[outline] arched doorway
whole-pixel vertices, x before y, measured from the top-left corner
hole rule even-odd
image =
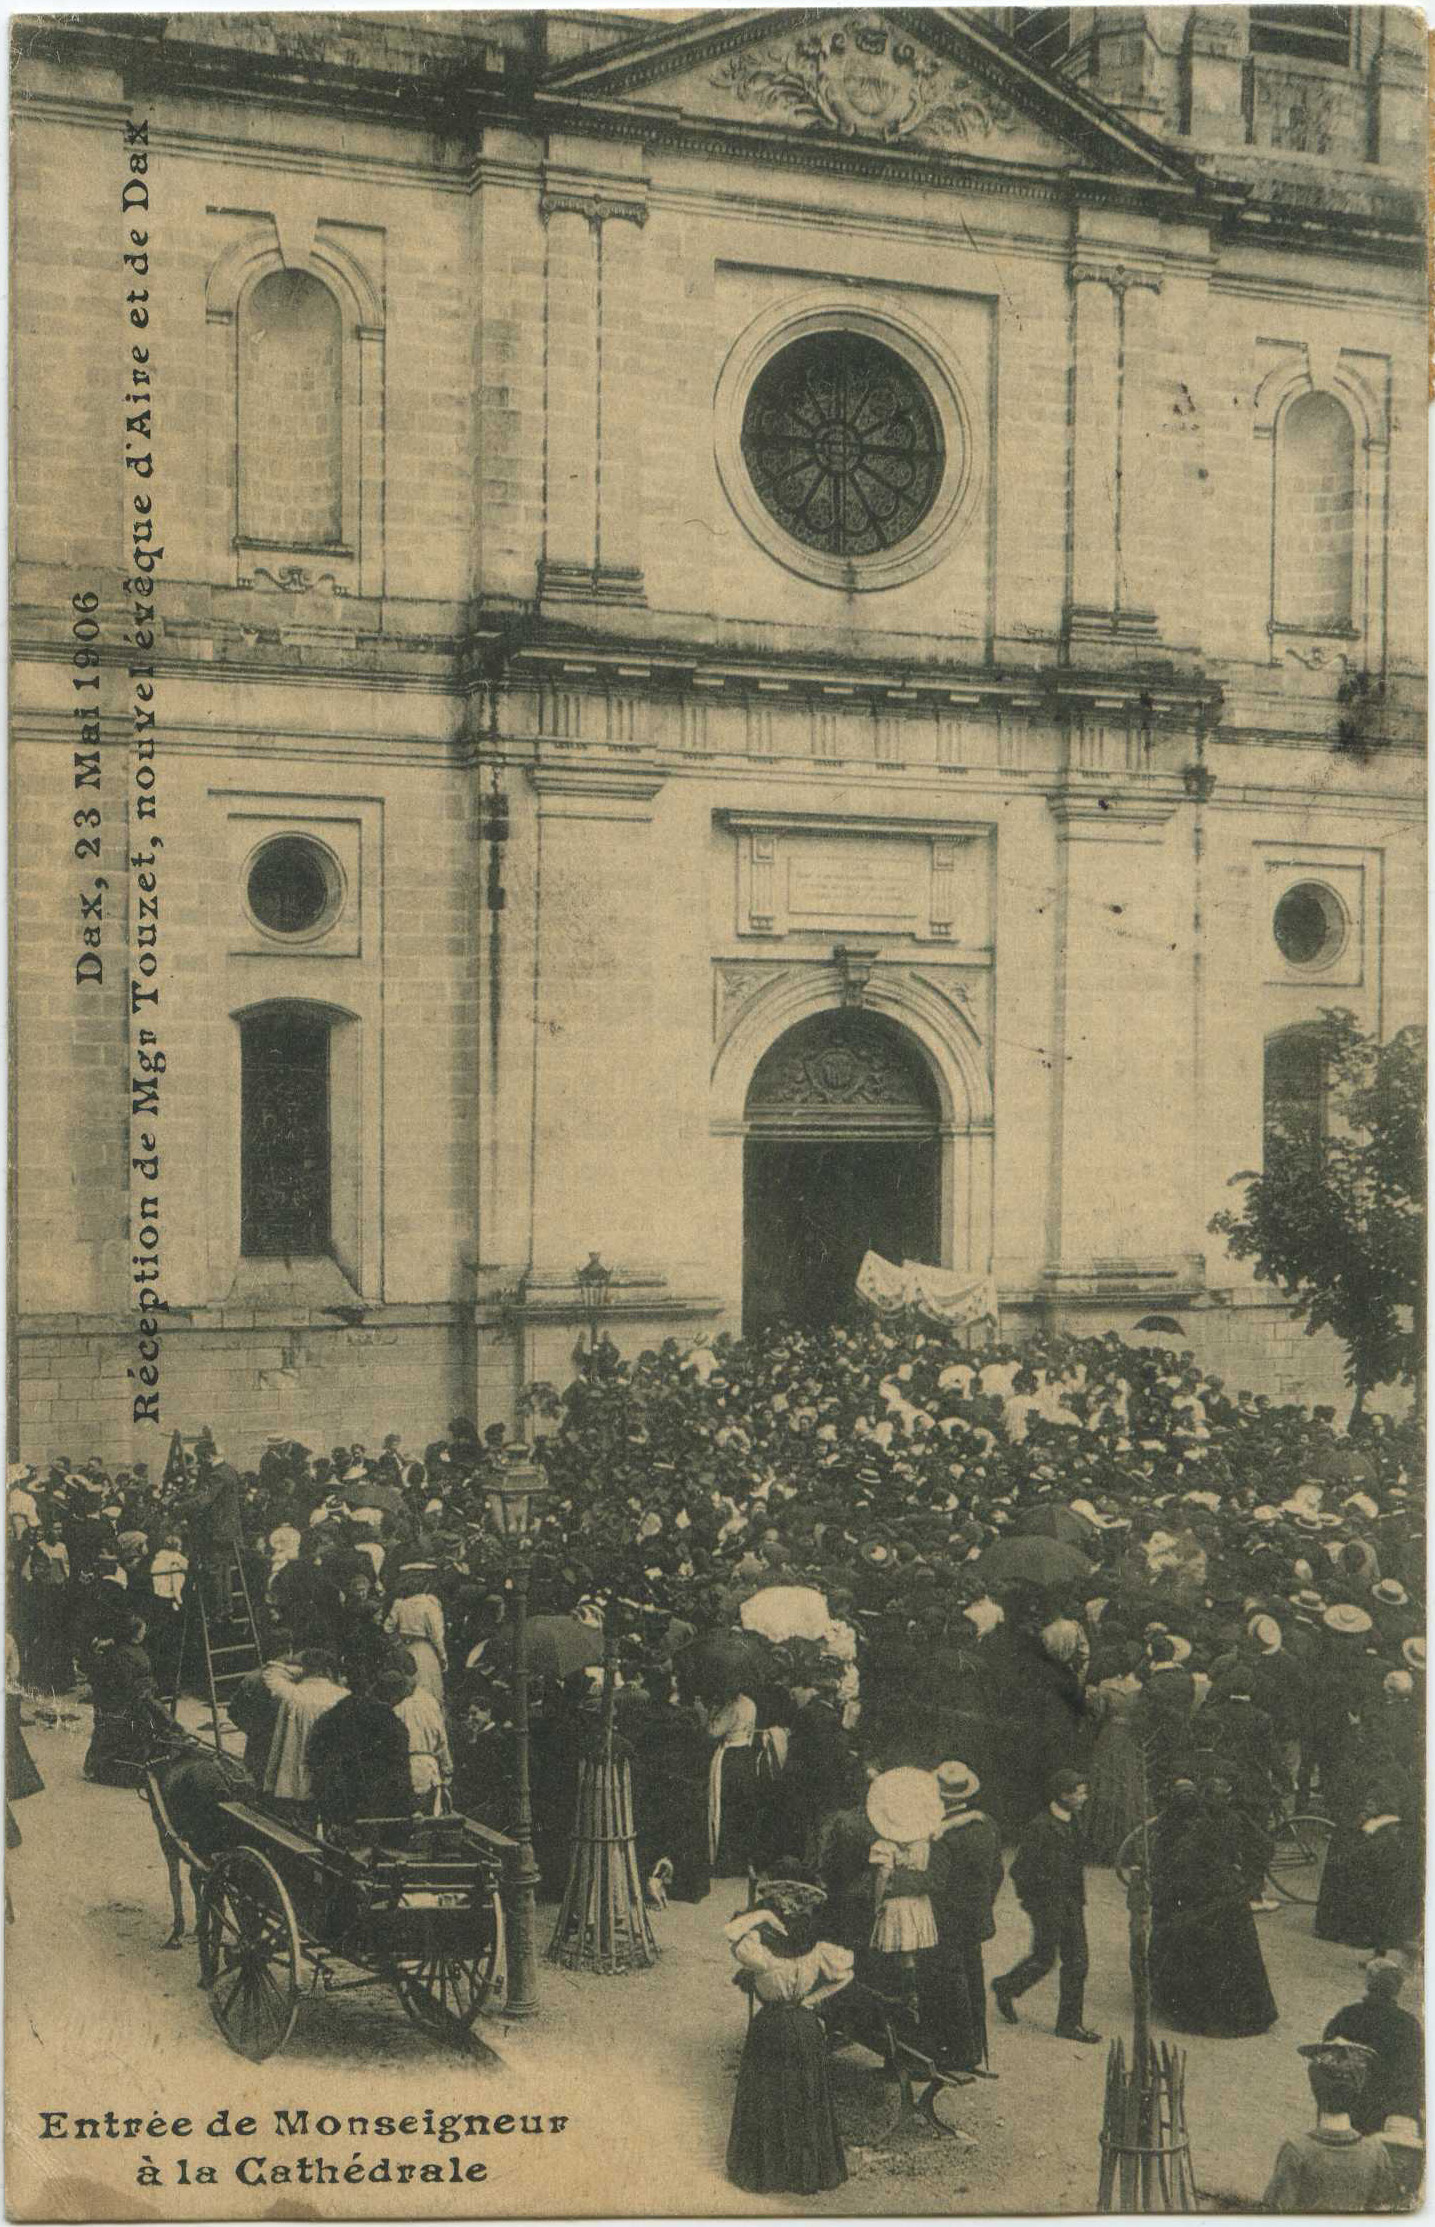
[[[875,1013],[844,1011],[816,1013],[788,1030],[765,1053],[752,1077],[745,1106],[743,1292],[743,1331],[749,1335],[781,1320],[809,1328],[844,1319],[853,1311],[855,1274],[870,1248],[891,1259],[937,1260],[940,1241],[940,1102],[925,1057],[905,1030]]]

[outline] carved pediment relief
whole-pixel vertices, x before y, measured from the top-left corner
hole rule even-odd
[[[599,112],[608,128],[620,127],[626,108],[633,130],[702,129],[843,144],[855,150],[913,152],[1051,167],[1079,166],[1171,180],[1189,175],[1182,165],[1119,116],[1031,62],[993,30],[989,16],[948,9],[850,9],[821,14],[801,9],[706,14],[683,26],[557,71],[540,90],[538,102],[576,123],[582,107]]]
[[[691,107],[705,94],[710,112],[783,121],[802,130],[882,143],[955,147],[1033,138],[1014,106],[957,64],[943,59],[878,14],[870,12],[833,17],[793,37],[743,46],[695,79],[672,87],[670,96]],[[1059,142],[1045,141],[1048,151],[1059,152]]]

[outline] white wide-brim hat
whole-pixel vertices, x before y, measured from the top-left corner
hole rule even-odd
[[[866,1816],[880,1837],[902,1844],[932,1837],[943,1822],[943,1805],[933,1773],[908,1766],[882,1772],[869,1786],[866,1803]]]

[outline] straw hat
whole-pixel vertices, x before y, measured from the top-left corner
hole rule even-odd
[[[1341,1602],[1326,1609],[1322,1621],[1327,1628],[1341,1634],[1353,1636],[1363,1635],[1372,1629],[1372,1619],[1368,1613],[1354,1604]]]
[[[952,1805],[969,1800],[980,1790],[980,1778],[966,1764],[959,1761],[944,1761],[937,1766],[934,1775],[939,1793],[944,1803]]]

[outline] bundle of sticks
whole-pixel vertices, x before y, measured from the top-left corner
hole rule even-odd
[[[592,1751],[580,1763],[573,1844],[566,1889],[548,1954],[549,1959],[570,1969],[616,1975],[652,1966],[660,1955],[648,1918],[637,1856],[630,1766],[626,1756],[615,1753],[614,1718],[617,1639],[611,1636],[605,1651],[600,1733]]]
[[[1195,2212],[1198,2208],[1185,2116],[1184,2088],[1185,2056],[1163,2042],[1158,2046],[1147,2041],[1142,2056],[1134,2050],[1128,2069],[1124,2042],[1119,2037],[1112,2045],[1108,2059],[1103,2120],[1098,2210],[1106,2214]]]

